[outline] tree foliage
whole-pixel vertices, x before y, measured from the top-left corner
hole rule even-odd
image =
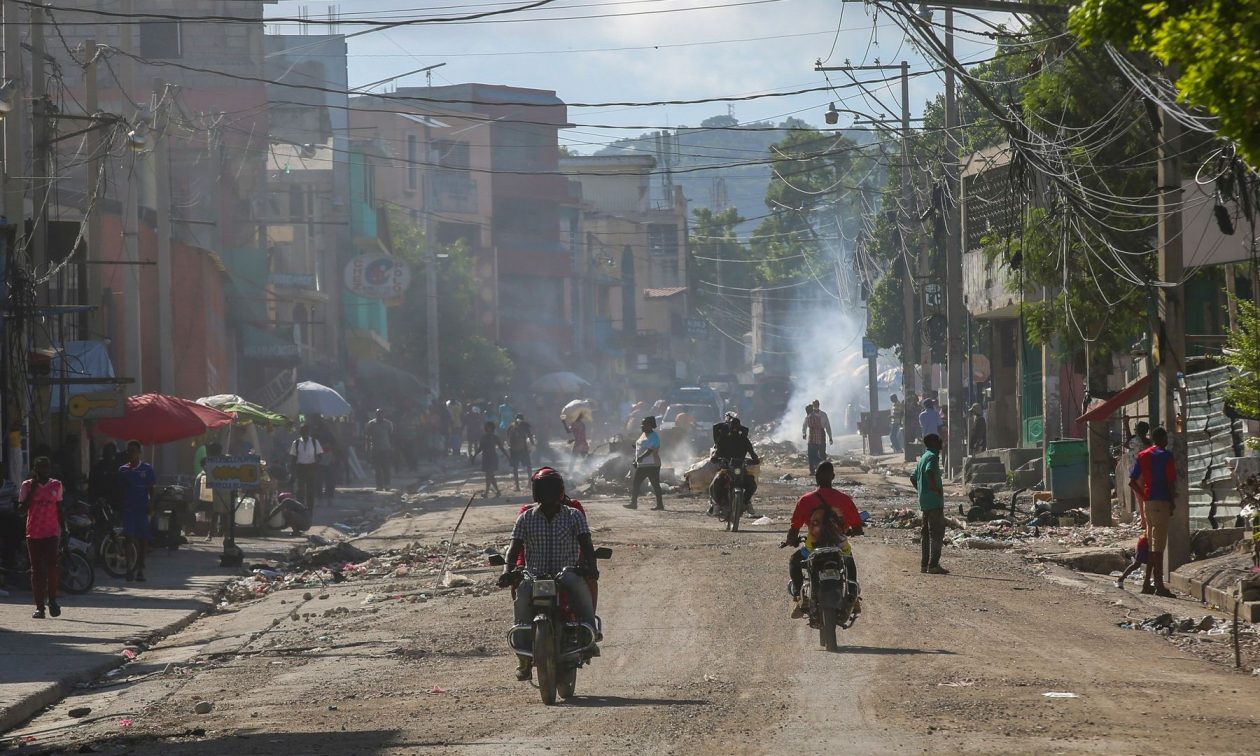
[[[1189,105],[1200,106],[1220,119],[1220,133],[1238,143],[1240,155],[1253,167],[1260,167],[1260,78],[1260,0],[1084,0],[1071,12],[1070,27],[1085,43],[1107,42],[1150,54],[1178,71],[1177,85],[1180,98]]]
[[[1239,328],[1230,333],[1228,342],[1229,348],[1225,356],[1226,363],[1237,369],[1238,373],[1231,378],[1226,394],[1227,399],[1243,417],[1260,417],[1260,308],[1246,299],[1235,299]],[[1246,440],[1250,447],[1260,449],[1260,438],[1253,437]]]
[[[445,393],[471,399],[499,395],[509,386],[514,366],[506,351],[477,333],[477,319],[470,316],[477,311],[476,287],[473,254],[462,241],[443,250],[447,257],[438,261],[438,279],[439,365]],[[428,319],[427,304],[422,288],[427,270],[426,239],[421,228],[399,208],[389,208],[389,221],[395,254],[407,259],[417,274],[412,287],[402,301],[391,313],[391,360],[396,366],[422,376],[428,363],[427,334]]]

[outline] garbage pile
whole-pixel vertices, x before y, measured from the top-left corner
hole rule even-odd
[[[808,456],[791,441],[775,441],[767,437],[752,441],[763,464],[778,467],[795,467],[808,466]]]
[[[431,544],[412,543],[404,547],[372,555],[345,541],[330,543],[313,535],[309,543],[294,548],[286,565],[254,565],[250,574],[229,584],[221,596],[220,606],[251,600],[278,590],[326,587],[330,584],[369,579],[421,579],[430,584],[438,582],[448,547],[447,543]],[[440,576],[443,587],[454,590],[476,585],[476,581],[458,572],[483,568],[487,565],[487,551],[493,544],[458,543],[451,547],[445,573]]]
[[[1198,619],[1187,617],[1178,618],[1170,613],[1165,613],[1154,617],[1142,620],[1136,620],[1130,619],[1117,623],[1120,628],[1147,631],[1169,636],[1175,633],[1205,633],[1211,635],[1222,635],[1230,632],[1229,624],[1212,615],[1205,615]],[[1255,634],[1255,629],[1248,626],[1247,630]]]

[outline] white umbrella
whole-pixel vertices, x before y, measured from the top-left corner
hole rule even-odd
[[[577,392],[590,385],[588,381],[571,372],[563,371],[546,374],[534,381],[531,385],[531,390],[542,393],[566,393]]]

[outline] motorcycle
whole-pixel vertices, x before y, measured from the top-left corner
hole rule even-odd
[[[90,504],[79,499],[68,506],[65,521],[67,529],[71,536],[88,544],[87,554],[92,564],[99,564],[110,577],[121,578],[133,570],[137,557],[136,545],[123,534],[121,525],[113,507],[104,498],[99,498]]]
[[[711,484],[711,497],[714,501],[716,517],[724,521],[726,531],[738,533],[740,520],[744,512],[746,503],[745,486],[747,463],[742,459],[724,459],[720,461],[721,468]]]
[[[810,627],[819,629],[820,644],[829,652],[837,651],[837,628],[847,629],[855,623],[858,616],[856,601],[859,594],[858,584],[850,576],[846,559],[849,551],[846,537],[840,536],[839,544],[832,546],[820,547],[810,550],[806,558],[805,570],[806,579],[801,586],[800,607],[809,621]]]
[[[59,556],[58,560],[59,574],[58,581],[61,589],[69,593],[81,594],[90,591],[95,582],[95,572],[89,557],[90,544],[74,537],[64,530],[59,541]],[[29,554],[24,540],[15,555],[14,572],[29,577],[31,569]]]
[[[178,485],[168,485],[158,489],[152,503],[153,517],[149,544],[153,548],[165,548],[172,553],[187,542],[187,538],[182,535],[182,525],[187,507],[188,488]]]
[[[597,615],[595,627],[579,622],[571,610],[559,578],[574,568],[566,568],[556,575],[534,574],[523,566],[515,569],[516,584],[529,579],[533,585],[532,604],[534,615],[532,622],[513,626],[507,633],[508,644],[516,654],[532,658],[541,699],[545,705],[554,705],[558,696],[567,700],[575,695],[577,669],[589,662],[593,655],[596,639],[602,636],[602,622]],[[609,559],[613,555],[611,549],[604,547],[595,550],[596,559]],[[489,556],[489,564],[497,566],[505,565],[504,557],[496,553]]]

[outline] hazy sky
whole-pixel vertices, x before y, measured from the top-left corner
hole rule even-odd
[[[566,102],[642,101],[703,98],[790,90],[827,85],[823,75],[812,70],[816,58],[835,64],[910,61],[912,71],[929,69],[892,20],[860,3],[835,0],[558,0],[544,9],[497,16],[480,22],[408,26],[365,34],[350,40],[350,82],[357,86],[439,62],[447,65],[433,72],[433,84],[480,82],[555,90]],[[839,93],[821,92],[735,103],[734,114],[741,121],[778,120],[790,114],[821,126],[828,101],[866,112],[895,113],[900,104],[896,84],[872,87],[885,106],[847,89]],[[527,0],[343,0],[336,4],[343,21],[340,34],[369,28],[348,23],[354,19],[392,20],[467,13],[518,6]],[[570,108],[570,120],[575,123],[659,127],[697,124],[708,116],[727,112],[724,103],[681,106]],[[268,17],[326,17],[331,3],[285,0],[268,8]],[[571,148],[588,153],[613,136],[636,132],[581,127],[565,134]],[[911,79],[912,110],[917,115],[924,101],[942,90],[939,75]],[[990,56],[991,45],[960,33],[956,50],[962,59]],[[399,78],[398,85],[424,85],[424,73]],[[958,18],[960,28],[981,28],[977,22]],[[833,85],[848,81],[843,73],[831,73]],[[597,16],[602,18],[563,20],[559,16]],[[327,28],[315,25],[311,33],[327,33]]]

